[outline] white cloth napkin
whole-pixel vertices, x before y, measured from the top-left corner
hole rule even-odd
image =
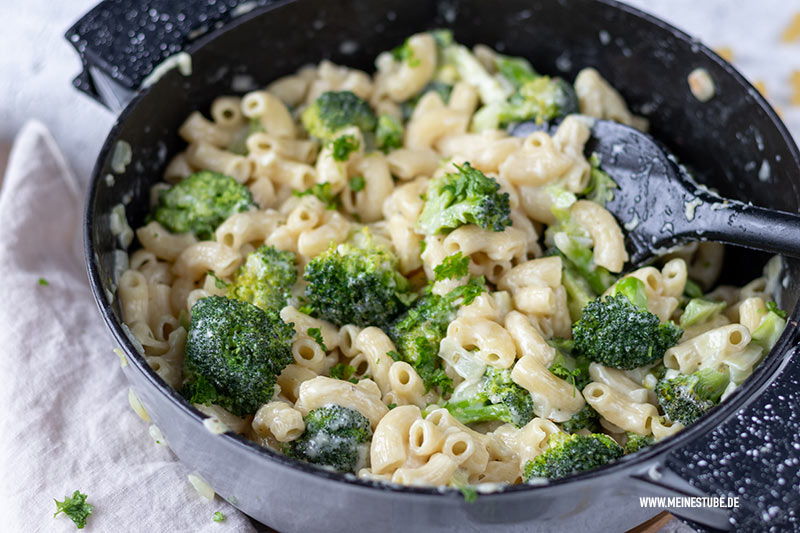
[[[187,481],[188,471],[165,446],[157,445],[148,433],[148,426],[128,406],[128,388],[108,334],[90,293],[82,255],[82,212],[84,195],[50,134],[40,122],[30,122],[23,127],[15,142],[0,195],[0,510],[0,530],[12,532],[75,532],[74,524],[62,515],[54,519],[55,503],[79,488],[95,508],[84,531],[92,532],[159,531],[214,532],[256,532],[248,518],[217,496],[213,502],[203,499]],[[221,511],[227,519],[220,523],[212,522],[214,511]],[[39,284],[40,277],[50,285]]]

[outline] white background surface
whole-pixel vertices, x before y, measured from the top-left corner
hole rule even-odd
[[[112,114],[71,87],[71,79],[81,70],[77,55],[62,36],[67,28],[94,5],[97,0],[26,0],[22,2],[0,0],[0,19],[4,22],[0,36],[0,144],[9,143],[27,118],[37,118],[48,126],[80,179],[84,181],[88,178],[100,147],[114,120]],[[779,35],[794,13],[800,11],[800,0],[630,0],[629,3],[664,18],[713,47],[730,46],[735,54],[734,63],[750,80],[761,79],[766,82],[770,101],[782,109],[784,119],[796,138],[800,138],[800,107],[789,107],[789,76],[792,69],[800,69],[800,43],[785,46],[778,42]]]

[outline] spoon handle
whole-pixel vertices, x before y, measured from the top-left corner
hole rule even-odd
[[[768,252],[796,257],[800,257],[800,215],[763,208],[733,200],[724,200],[710,193],[703,192],[694,199],[685,203],[685,211],[681,217],[685,223],[675,228],[675,237],[693,240],[700,239],[728,243]]]

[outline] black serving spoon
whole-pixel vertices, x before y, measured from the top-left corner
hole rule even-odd
[[[589,140],[586,144],[585,154],[597,153],[601,162],[601,168],[611,176],[618,186],[614,191],[614,197],[604,206],[617,218],[626,235],[626,248],[630,257],[629,266],[634,267],[671,248],[693,241],[716,241],[789,256],[800,257],[800,215],[762,208],[734,200],[726,199],[697,184],[684,168],[650,136],[632,128],[612,121],[594,119]],[[525,137],[543,127],[532,122],[523,122],[508,127],[512,136]]]

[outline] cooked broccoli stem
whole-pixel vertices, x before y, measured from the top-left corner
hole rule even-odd
[[[191,309],[191,323],[185,347],[185,362],[190,384],[202,378],[212,388],[217,399],[211,400],[239,416],[253,413],[262,405],[271,400],[276,380],[282,369],[292,362],[291,344],[294,333],[292,325],[285,323],[275,311],[261,309],[247,302],[218,296],[211,296],[199,300]],[[190,386],[187,390],[193,392],[198,390]]]
[[[685,328],[711,320],[715,316],[722,312],[726,306],[726,302],[715,302],[699,298],[692,298],[685,308],[680,318],[679,322],[680,328]]]
[[[291,294],[291,290],[297,279],[298,273],[295,263],[295,253],[288,251],[279,251],[273,246],[263,245],[248,255],[246,261],[237,271],[227,293],[229,297],[249,302],[264,310],[278,310],[284,307]]]
[[[447,402],[445,406],[455,418],[465,424],[497,420],[513,424],[517,427],[522,427],[534,417],[532,396],[529,392],[512,381],[510,369],[502,370],[487,366],[485,373],[473,394],[468,397]]]
[[[593,434],[586,436],[575,434],[556,433],[549,437],[547,448],[544,452],[526,463],[524,471],[524,479],[527,483],[532,477],[542,477],[552,479],[559,479],[577,473],[593,469],[618,459],[624,455],[623,448],[607,435],[603,434]]]
[[[173,233],[184,233],[193,232],[200,240],[210,240],[217,227],[226,219],[235,213],[247,210],[255,206],[250,190],[229,176],[205,170],[194,173],[170,188],[160,192],[158,203],[151,214],[151,218],[159,223]]]
[[[456,166],[458,172],[446,174],[431,181],[427,189],[425,204],[417,222],[417,227],[429,236],[453,229],[465,224],[474,224],[486,229],[498,232],[511,225],[509,193],[499,193],[499,184],[492,178],[487,177],[481,171],[474,168],[467,162],[462,166]]]
[[[459,44],[453,43],[441,48],[442,64],[439,68],[453,67],[457,72],[460,79],[475,87],[484,103],[503,101],[509,96],[509,91],[494,77],[488,72],[468,48]]]
[[[656,385],[655,392],[660,405],[670,420],[679,422],[686,426],[692,424],[718,404],[722,395],[729,383],[729,375],[712,368],[706,368],[689,375],[680,374],[671,378],[661,379]]]
[[[305,431],[298,439],[282,444],[282,453],[292,458],[332,469],[338,472],[354,472],[364,461],[368,452],[368,444],[373,435],[369,420],[356,410],[334,404],[330,404],[312,410],[304,417]]]
[[[643,282],[634,277],[627,277],[618,285],[615,294],[590,302],[583,310],[582,318],[572,326],[572,331],[576,352],[598,363],[618,369],[632,369],[647,365],[663,357],[665,351],[679,341],[683,331],[671,322],[661,324],[657,316],[646,310],[647,299]]]
[[[786,325],[786,320],[781,314],[785,316],[785,312],[777,308],[773,302],[768,302],[768,309],[770,309],[769,303],[773,303],[773,310],[769,310],[762,320],[760,324],[752,333],[752,342],[762,347],[764,354],[768,353],[777,342],[781,335]]]
[[[600,168],[600,161],[598,155],[594,153],[590,156],[591,171],[591,175],[588,187],[582,193],[587,199],[605,207],[606,204],[614,199],[614,191],[618,186],[608,173],[607,173]]]
[[[410,300],[414,298],[409,281],[397,271],[398,260],[389,248],[376,241],[365,227],[364,230],[353,235],[349,241],[338,245],[332,244],[330,248],[310,261],[305,268],[304,278],[307,283],[305,295],[317,316],[339,325],[353,324],[363,327],[370,325],[387,326],[405,310]]]
[[[325,141],[334,141],[341,129],[350,126],[356,126],[363,132],[369,132],[374,130],[376,125],[376,117],[368,103],[350,91],[327,91],[320,96],[300,115],[304,127],[313,136]]]

